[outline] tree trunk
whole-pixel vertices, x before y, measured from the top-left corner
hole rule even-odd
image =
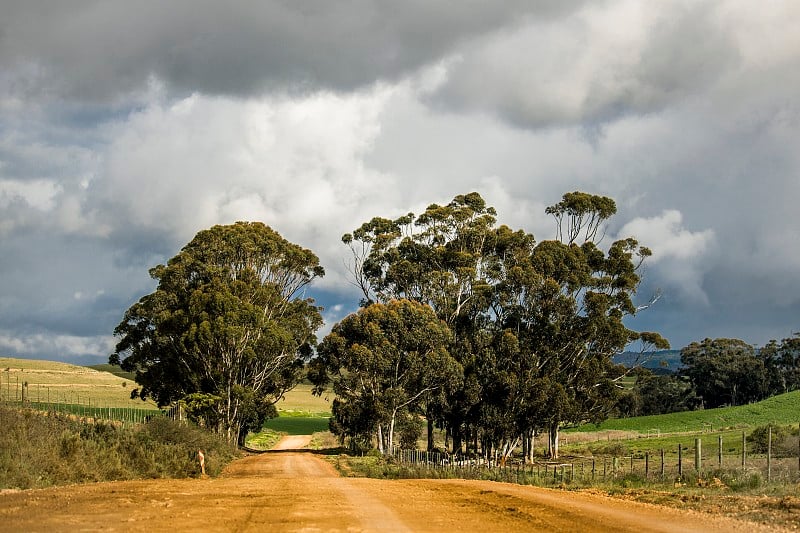
[[[378,424],[377,427],[377,433],[378,449],[382,455],[384,452],[384,446],[383,435],[382,424]]]
[[[457,455],[461,455],[462,451],[462,439],[460,430],[457,428],[453,428],[452,434],[453,444],[453,453]]]
[[[429,412],[428,414],[427,419],[427,451],[432,452],[434,449],[434,425],[433,420]]]
[[[523,434],[522,440],[522,444],[523,464],[527,464],[528,462],[530,441],[528,435],[527,429]]]
[[[552,422],[549,427],[548,434],[548,447],[549,455],[551,459],[558,459],[559,455],[559,422]]]
[[[396,418],[396,413],[392,415],[387,433],[386,444],[386,448],[385,453],[389,454],[393,453],[393,436]]]

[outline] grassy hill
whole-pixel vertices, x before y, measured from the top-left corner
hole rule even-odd
[[[125,371],[120,367],[116,365],[106,364],[102,364],[90,365],[87,367],[101,372],[107,372],[119,377],[132,381],[136,380],[135,379],[135,373]]]
[[[662,433],[700,431],[712,429],[716,430],[726,428],[748,428],[771,423],[782,425],[797,424],[800,420],[800,390],[775,396],[757,403],[742,406],[711,409],[620,419],[610,419],[598,425],[589,424],[581,426],[573,431],[585,432],[615,430],[647,433],[656,430]]]
[[[129,399],[131,390],[137,387],[136,383],[130,379],[104,371],[60,362],[0,357],[0,401],[21,401],[24,389],[27,400],[39,403],[89,404],[93,406],[156,409],[155,403]]]

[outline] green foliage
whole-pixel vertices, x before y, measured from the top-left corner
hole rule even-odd
[[[780,342],[772,340],[758,352],[759,357],[763,362],[766,369],[769,393],[778,394],[800,389],[800,332],[792,337],[784,339]]]
[[[626,411],[622,411],[624,416],[643,416],[678,412],[694,410],[701,406],[702,401],[697,395],[694,388],[688,380],[680,376],[674,375],[654,375],[648,371],[640,371],[629,395],[630,400]]]
[[[495,227],[496,213],[476,192],[457,196],[447,205],[432,204],[417,218],[412,213],[394,220],[374,218],[343,238],[353,253],[352,269],[366,305],[404,297],[428,306],[452,331],[449,351],[464,370],[460,379],[450,380],[418,406],[430,422],[447,429],[452,438],[454,452],[461,453],[463,443],[481,441],[484,451],[499,448],[508,452],[519,435],[529,435],[536,429],[547,428],[557,456],[558,429],[563,423],[603,419],[612,411],[617,395],[616,380],[623,378],[623,370],[610,359],[634,340],[649,348],[668,348],[668,342],[656,333],[631,331],[622,321],[639,310],[631,301],[640,281],[638,268],[651,252],[631,237],[612,243],[606,252],[594,243],[603,224],[617,211],[613,199],[580,192],[566,193],[561,202],[546,209],[558,222],[558,239],[536,243],[532,235],[503,226]],[[340,421],[373,420],[376,424],[383,415],[379,401],[365,402],[358,406],[334,404],[335,418]],[[375,430],[366,423],[358,423],[360,435]],[[339,432],[341,424],[334,420],[332,429]]]
[[[135,428],[124,428],[104,423],[84,423],[61,416],[47,416],[34,411],[0,408],[0,481],[0,488],[35,488],[73,483],[161,477],[181,477],[196,476],[200,473],[196,458],[198,449],[202,449],[206,457],[206,469],[209,475],[218,475],[226,464],[235,457],[236,450],[215,436],[191,426],[160,417],[155,418],[146,424]]]
[[[363,441],[377,430],[378,444],[381,450],[392,448],[396,422],[402,413],[411,410],[460,372],[460,367],[445,349],[451,334],[446,324],[438,319],[429,307],[407,300],[394,300],[384,304],[373,304],[358,311],[334,326],[333,330],[321,343],[309,377],[321,389],[330,382],[337,397],[333,404],[333,419],[329,428],[343,439],[354,438]]]
[[[770,443],[770,432],[771,434],[771,443],[774,448],[789,437],[789,432],[786,427],[773,424],[768,424],[755,427],[750,434],[748,439],[751,444],[751,449],[753,453],[767,453]]]
[[[138,395],[143,398],[152,396],[161,406],[187,398],[200,409],[196,394],[218,397],[220,401],[203,403],[202,410],[195,410],[196,415],[234,441],[241,443],[249,430],[260,428],[264,419],[274,413],[273,404],[300,379],[304,359],[309,357],[316,341],[314,333],[322,323],[318,308],[311,301],[297,296],[303,288],[324,273],[314,253],[287,241],[264,224],[240,222],[227,226],[216,226],[201,232],[166,264],[151,269],[150,275],[159,282],[156,291],[142,298],[128,310],[115,332],[120,339],[110,363],[120,363],[124,370],[136,372],[136,380],[142,387]]]
[[[706,339],[699,343],[695,342],[681,350],[681,360],[684,366],[679,373],[687,377],[694,387],[706,407],[717,407],[725,405],[741,405],[766,398],[768,394],[766,369],[762,360],[757,357],[752,346],[738,339]]]
[[[418,416],[413,415],[409,413],[405,413],[405,415],[400,417],[398,421],[398,429],[400,436],[400,447],[403,449],[416,449],[418,440],[422,436],[424,425],[422,419]]]

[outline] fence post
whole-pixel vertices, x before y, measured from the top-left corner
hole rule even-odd
[[[767,459],[767,481],[770,482],[771,480],[771,463],[772,441],[772,429],[771,424],[768,428],[768,436]]]
[[[664,450],[662,447],[660,450],[661,463],[660,466],[660,473],[662,480],[663,480],[665,473],[664,454]]]
[[[682,447],[679,443],[678,448],[678,471],[679,479],[682,478]]]
[[[595,480],[596,466],[595,459],[593,456],[592,461],[592,469],[591,473],[593,482]]]
[[[744,469],[746,465],[746,436],[744,430],[742,433],[742,444],[741,459],[741,463],[742,469]]]
[[[722,466],[722,435],[721,433],[718,437],[718,466],[721,470]]]
[[[645,452],[645,479],[647,480],[649,477],[649,452]]]
[[[695,469],[698,473],[701,471],[702,441],[700,438],[695,438]]]

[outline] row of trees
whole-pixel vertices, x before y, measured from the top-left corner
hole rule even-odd
[[[617,211],[612,199],[574,191],[546,210],[556,221],[558,239],[536,242],[531,234],[496,224],[496,212],[476,193],[457,196],[447,205],[432,204],[419,216],[409,214],[397,219],[374,218],[343,238],[353,253],[353,280],[363,293],[362,309],[338,323],[318,348],[318,357],[312,361],[310,376],[320,394],[329,385],[335,394],[331,429],[343,439],[355,443],[376,442],[381,451],[393,447],[395,427],[423,416],[428,424],[428,448],[433,448],[433,429],[437,426],[446,432],[446,446],[455,453],[496,451],[505,456],[521,443],[526,454],[533,452],[531,442],[536,432],[546,432],[551,456],[558,457],[559,428],[566,423],[604,419],[615,407],[625,369],[612,363],[612,356],[634,341],[640,341],[642,350],[669,347],[658,333],[632,331],[623,324],[624,318],[640,311],[631,300],[640,282],[638,269],[651,252],[631,237],[613,242],[605,249],[599,246],[605,222]]]
[[[496,450],[506,455],[521,442],[527,454],[536,431],[548,434],[551,454],[557,458],[559,428],[566,423],[604,419],[615,406],[624,370],[610,358],[636,340],[645,349],[668,347],[661,335],[627,329],[622,320],[640,311],[631,300],[640,282],[638,270],[651,252],[630,237],[600,247],[606,221],[617,212],[612,199],[574,191],[546,210],[555,218],[558,238],[538,242],[527,232],[496,225],[496,212],[476,193],[457,196],[447,205],[432,204],[419,216],[409,214],[396,219],[374,218],[342,238],[353,254],[352,278],[363,294],[362,308],[339,323],[317,348],[315,334],[322,322],[319,308],[303,294],[306,286],[324,273],[315,254],[289,242],[263,224],[242,222],[201,231],[177,256],[149,271],[159,287],[132,306],[114,332],[120,339],[111,361],[136,374],[139,397],[152,397],[161,405],[183,400],[196,420],[241,442],[249,430],[259,428],[281,395],[297,383],[307,362],[318,394],[330,386],[335,394],[331,429],[342,439],[387,450],[396,445],[396,432],[412,437],[422,418],[428,422],[428,447],[432,447],[434,426],[443,429],[452,452]]]
[[[636,383],[632,390],[621,397],[618,407],[619,414],[626,416],[636,416],[751,403],[776,395],[800,389],[800,334],[779,341],[773,340],[759,350],[739,339],[717,338],[694,342],[681,350],[682,367],[677,374],[656,376],[647,371],[639,370]]]

